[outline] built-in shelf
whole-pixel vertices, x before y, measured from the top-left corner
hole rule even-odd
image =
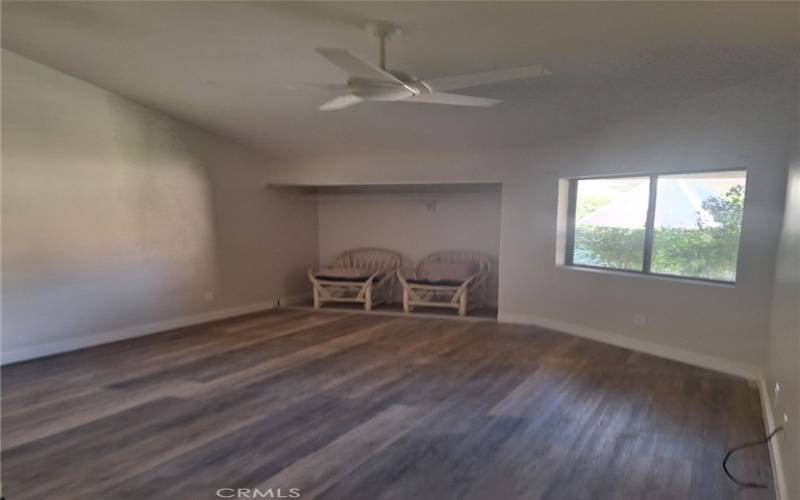
[[[499,182],[443,182],[421,183],[376,183],[354,184],[310,184],[276,183],[271,182],[266,184],[268,189],[273,189],[299,192],[304,194],[319,195],[354,194],[380,194],[384,193],[399,194],[456,193],[501,192],[503,185]]]

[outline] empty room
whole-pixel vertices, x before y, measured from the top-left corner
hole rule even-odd
[[[563,500],[800,500],[800,2],[531,2],[4,1],[2,7],[2,247],[0,407],[0,497],[4,500],[80,499]]]

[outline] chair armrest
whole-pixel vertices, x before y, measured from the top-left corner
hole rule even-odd
[[[394,277],[394,272],[391,270],[388,270],[384,271],[380,272],[382,273],[378,273],[378,275],[384,274],[381,278],[381,279],[375,284],[380,285],[390,280]]]
[[[459,297],[466,292],[467,288],[471,285],[473,281],[477,280],[481,273],[478,271],[466,279],[459,287],[459,288],[453,297]]]
[[[407,287],[409,285],[408,284],[405,278],[402,274],[399,268],[395,270],[395,274],[399,281],[403,287]]]
[[[378,279],[381,275],[385,273],[387,271],[375,271],[377,272],[372,273],[366,281],[368,283],[370,283]]]

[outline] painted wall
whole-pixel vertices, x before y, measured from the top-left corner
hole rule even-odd
[[[111,93],[3,49],[2,96],[3,145],[2,152],[2,311],[3,359],[8,360],[93,343],[92,337],[136,327],[216,311],[256,307],[280,297],[308,290],[303,270],[317,261],[316,204],[263,189],[264,180],[270,168],[264,160],[240,146],[164,116]]]
[[[782,498],[787,500],[800,498],[800,411],[800,119],[795,127],[796,133],[794,154],[790,160],[783,224],[777,258],[767,372],[767,389],[776,425],[782,425],[784,413],[788,416],[790,422],[785,431],[776,438],[783,465],[787,491]],[[776,383],[780,384],[781,389],[776,402],[774,388]],[[796,108],[800,118],[800,102]]]
[[[403,255],[405,271],[411,271],[420,259],[433,252],[450,249],[464,249],[482,252],[491,256],[493,266],[488,301],[492,304],[497,304],[497,264],[499,252],[500,226],[500,193],[428,193],[423,195],[393,194],[348,195],[328,196],[319,199],[319,252],[321,265],[328,263],[338,254],[348,249],[361,246],[379,246],[396,250]]]
[[[503,181],[500,251],[499,304],[501,320],[526,321],[613,334],[634,342],[654,344],[724,361],[724,369],[753,376],[765,360],[774,272],[774,261],[785,191],[786,156],[793,113],[793,78],[788,72],[755,80],[662,110],[641,110],[639,117],[606,127],[592,134],[536,150],[500,151],[385,152],[377,155],[297,159],[272,177],[274,181],[319,183],[368,182]],[[560,176],[727,168],[745,166],[750,169],[737,283],[735,288],[665,279],[576,270],[556,266],[557,183]],[[646,325],[637,327],[633,318],[638,311],[646,314]]]

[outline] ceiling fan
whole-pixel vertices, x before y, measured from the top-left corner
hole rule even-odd
[[[378,38],[380,59],[377,66],[343,49],[337,48],[316,48],[316,52],[348,74],[347,83],[342,85],[315,85],[331,90],[340,90],[343,94],[321,105],[319,109],[323,111],[344,109],[366,101],[396,101],[481,107],[488,107],[499,104],[502,100],[449,93],[445,91],[552,74],[548,69],[540,65],[534,65],[438,78],[424,81],[406,72],[386,69],[386,40],[392,36],[401,34],[401,30],[397,26],[387,22],[375,22],[368,25],[368,30]]]

